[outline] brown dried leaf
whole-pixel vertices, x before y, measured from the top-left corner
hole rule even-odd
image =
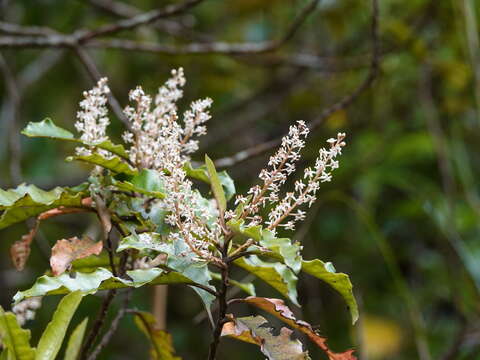
[[[59,208],[54,208],[46,211],[40,214],[37,218],[37,220],[44,220],[53,217],[61,215],[75,213],[84,212],[88,211],[88,209],[80,208],[75,208],[57,207]]]
[[[296,319],[292,311],[285,305],[284,301],[280,299],[257,297],[250,297],[243,299],[235,299],[230,301],[230,303],[239,302],[251,304],[273,315],[291,327],[296,329],[306,334],[309,338],[311,340],[327,354],[330,360],[358,360],[353,354],[354,350],[349,350],[342,353],[335,353],[330,350],[326,343],[326,339],[315,332],[310,324],[304,321]]]
[[[38,220],[34,227],[26,234],[22,236],[21,240],[17,240],[10,248],[10,254],[13,264],[18,271],[22,271],[23,270],[28,259],[31,251],[30,246],[37,232],[38,228]]]
[[[66,271],[74,260],[83,258],[93,254],[98,255],[102,251],[103,245],[102,241],[96,242],[87,236],[81,239],[77,237],[58,240],[52,249],[52,254],[50,260],[50,264],[54,275],[57,276]]]
[[[269,326],[267,320],[261,316],[252,316],[248,317],[236,318],[225,324],[222,330],[222,336],[227,336],[259,345],[262,352],[269,360],[305,360],[310,359],[307,352],[303,351],[303,346],[299,340],[291,338],[293,331],[285,327],[281,327],[279,335],[272,334],[273,327]]]

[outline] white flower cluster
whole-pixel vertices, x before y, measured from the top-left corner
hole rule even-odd
[[[342,147],[345,146],[345,133],[338,133],[337,138],[332,138],[326,141],[330,144],[330,149],[321,148],[313,168],[305,168],[304,181],[299,180],[295,182],[294,192],[287,192],[280,197],[280,189],[290,175],[296,171],[296,163],[300,158],[300,151],[305,145],[305,138],[308,134],[309,130],[303,121],[298,121],[296,125],[291,126],[288,134],[282,140],[281,146],[275,154],[269,158],[268,168],[261,171],[259,177],[264,184],[254,186],[248,191],[249,197],[237,196],[236,202],[245,204],[243,212],[240,217],[250,220],[249,225],[256,225],[261,223],[262,219],[258,214],[259,210],[267,205],[274,205],[268,215],[268,219],[265,223],[271,231],[275,233],[277,227],[283,227],[289,230],[295,230],[295,222],[305,219],[306,212],[296,208],[306,203],[309,207],[316,201],[316,194],[322,182],[331,181],[331,171],[338,167],[338,163],[335,159],[341,152]],[[233,215],[229,212],[228,217]]]
[[[35,317],[36,312],[41,306],[42,297],[32,297],[24,300],[13,306],[12,311],[16,316],[19,325],[25,325],[26,321],[33,320]]]
[[[304,121],[299,121],[294,125],[290,126],[288,135],[282,138],[282,142],[280,147],[275,154],[270,157],[268,164],[268,168],[261,171],[259,177],[263,182],[262,186],[258,185],[251,187],[248,193],[251,197],[251,201],[248,201],[247,197],[239,195],[236,199],[236,203],[246,203],[242,216],[250,220],[255,224],[261,222],[261,218],[257,214],[266,204],[270,204],[278,202],[279,198],[280,187],[285,183],[289,175],[293,174],[296,169],[296,163],[300,158],[300,152],[305,145],[305,139],[309,132],[309,130]]]
[[[182,239],[187,243],[189,247],[200,259],[213,260],[209,247],[215,242],[218,242],[221,234],[221,227],[215,222],[209,227],[206,220],[211,216],[208,212],[209,207],[201,203],[200,194],[192,189],[192,182],[186,177],[186,173],[180,166],[170,170],[170,175],[164,175],[164,184],[167,194],[166,198],[162,200],[164,209],[170,213],[166,218],[167,223],[177,228],[178,232],[171,233],[170,236],[173,241]]]
[[[130,160],[139,167],[160,170],[167,196],[162,201],[162,206],[169,214],[166,219],[167,223],[179,229],[169,235],[173,239],[183,239],[197,256],[204,259],[211,259],[211,253],[209,247],[220,235],[219,225],[207,226],[205,220],[208,216],[206,207],[200,204],[201,199],[198,192],[193,190],[192,183],[187,177],[183,167],[184,163],[189,159],[188,155],[198,149],[198,141],[191,138],[196,135],[204,135],[206,131],[205,122],[211,118],[208,110],[212,103],[211,99],[198,100],[192,103],[189,110],[184,113],[184,127],[180,126],[178,120],[176,103],[183,95],[182,89],[186,82],[182,68],[172,71],[172,76],[159,90],[155,98],[155,104],[152,110],[152,99],[139,87],[130,92],[130,100],[136,102],[136,107],[127,107],[124,111],[131,123],[131,132],[127,131],[123,137],[126,143],[132,143],[129,150]]]
[[[182,68],[172,71],[172,77],[161,87],[155,98],[154,106],[152,110],[152,98],[144,93],[141,86],[130,92],[130,100],[136,103],[135,107],[127,106],[124,111],[131,123],[131,131],[127,131],[123,137],[125,142],[132,144],[129,150],[130,158],[133,163],[142,168],[148,168],[162,170],[173,166],[175,167],[189,158],[185,155],[198,150],[198,141],[191,138],[196,135],[203,135],[207,132],[204,123],[210,119],[209,109],[212,103],[211,99],[198,100],[192,103],[189,110],[185,112],[183,117],[184,127],[179,124],[178,119],[176,102],[183,97],[182,89],[186,82]]]
[[[83,93],[84,99],[79,103],[82,110],[77,113],[77,120],[75,124],[76,129],[81,133],[80,139],[85,143],[93,145],[98,144],[108,139],[106,133],[106,129],[109,124],[109,120],[107,116],[108,112],[106,105],[107,103],[107,96],[110,92],[106,78],[102,78],[98,82],[96,86],[92,89]],[[84,147],[77,147],[76,151],[78,155],[87,155],[91,154],[91,150]],[[107,155],[107,152],[102,149],[103,155]]]
[[[200,194],[192,189],[192,183],[187,177],[183,167],[190,154],[198,149],[198,141],[192,138],[206,134],[205,124],[211,117],[209,111],[212,102],[210,98],[194,101],[183,115],[183,127],[178,121],[176,102],[183,97],[182,87],[186,84],[183,68],[172,70],[172,75],[160,89],[154,100],[139,87],[130,92],[129,99],[136,105],[125,107],[124,112],[130,123],[130,131],[126,131],[123,135],[124,142],[131,145],[128,150],[130,161],[140,169],[146,168],[158,170],[162,179],[167,196],[161,202],[163,208],[168,212],[167,223],[177,228],[178,232],[170,234],[174,240],[180,238],[186,241],[192,251],[203,259],[211,259],[209,247],[220,235],[220,226],[216,224],[208,226],[206,220],[209,216],[205,204],[200,204],[201,200]],[[81,104],[83,111],[79,113],[76,127],[82,134],[82,140],[92,144],[106,140],[105,131],[108,121],[106,117],[106,95],[108,91],[106,79],[102,79],[95,88],[85,94],[85,99]],[[82,148],[77,151],[82,154],[88,154],[90,150]]]
[[[314,167],[305,169],[303,181],[297,180],[295,184],[294,192],[287,192],[280,202],[272,209],[268,215],[268,221],[266,222],[268,229],[274,231],[277,226],[281,226],[288,230],[295,230],[295,222],[304,220],[306,213],[296,208],[304,204],[310,207],[316,200],[316,193],[320,187],[320,183],[331,181],[332,177],[331,172],[338,167],[338,161],[334,159],[341,153],[342,147],[345,146],[344,137],[345,139],[345,133],[338,133],[336,138],[332,138],[326,141],[330,144],[330,149],[321,148],[317,158]],[[282,223],[285,219],[290,219],[286,223]]]

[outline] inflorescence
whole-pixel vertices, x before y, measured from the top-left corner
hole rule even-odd
[[[336,138],[328,139],[329,148],[321,148],[313,166],[305,169],[303,177],[295,182],[293,191],[281,193],[281,189],[289,177],[294,175],[309,130],[305,122],[299,121],[290,127],[289,132],[282,140],[281,145],[275,154],[270,157],[267,168],[261,170],[259,177],[262,184],[253,186],[245,196],[241,195],[237,196],[235,204],[243,206],[240,213],[229,210],[223,214],[224,219],[220,219],[221,214],[217,211],[215,221],[206,221],[212,217],[210,208],[188,178],[184,168],[185,163],[190,160],[190,155],[198,150],[198,136],[205,135],[207,130],[205,124],[211,117],[209,110],[213,101],[209,98],[194,101],[184,113],[180,123],[176,104],[183,96],[183,88],[186,82],[183,69],[172,70],[172,76],[159,90],[154,99],[138,87],[130,92],[129,98],[133,105],[125,107],[124,112],[130,123],[130,129],[123,134],[124,142],[129,146],[128,153],[131,164],[140,169],[152,169],[158,171],[164,184],[166,195],[165,199],[157,200],[168,214],[166,221],[174,230],[168,235],[171,240],[183,239],[196,257],[209,261],[216,261],[214,246],[221,243],[223,236],[229,231],[225,227],[225,222],[233,218],[246,221],[248,225],[261,225],[275,234],[278,228],[282,227],[287,230],[294,230],[296,222],[304,220],[307,213],[300,208],[304,205],[310,207],[315,202],[320,184],[331,180],[333,170],[338,167],[337,157],[345,145],[345,133],[338,133]],[[77,148],[77,153],[81,155],[90,154],[96,145],[108,139],[106,129],[109,123],[106,106],[109,89],[105,78],[99,81],[96,87],[84,94],[85,99],[81,102],[75,126],[81,134],[81,139],[91,147]],[[95,150],[108,158],[108,151],[95,148]],[[265,220],[260,213],[267,212]]]

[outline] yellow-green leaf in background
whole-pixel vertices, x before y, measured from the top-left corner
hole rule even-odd
[[[85,318],[73,331],[69,338],[65,355],[64,360],[77,360],[81,347],[83,339],[86,329],[88,321],[88,318]]]
[[[48,324],[39,341],[36,353],[35,360],[54,360],[59,351],[66,333],[69,323],[81,301],[84,294],[78,291],[75,291],[62,298],[49,324]]]
[[[168,332],[161,330],[156,327],[156,320],[152,314],[145,312],[137,312],[134,318],[135,323],[140,330],[147,336],[151,344],[150,354],[152,360],[181,360],[181,358],[174,355],[175,352],[172,344],[172,340],[171,336]]]
[[[31,335],[29,330],[22,329],[18,323],[15,315],[11,312],[5,312],[1,306],[0,308],[0,339],[4,349],[2,356],[9,360],[33,360],[35,357],[35,349],[30,346],[30,339]]]

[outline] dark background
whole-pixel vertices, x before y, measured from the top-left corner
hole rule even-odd
[[[372,58],[372,7],[369,1],[323,0],[289,41],[263,54],[166,54],[108,49],[86,49],[122,106],[127,104],[128,90],[140,84],[153,95],[173,68],[184,67],[187,78],[183,108],[192,100],[208,96],[214,100],[208,135],[202,139],[198,159],[206,152],[215,160],[281,136],[296,119],[321,123],[311,134],[301,164],[310,165],[325,140],[340,131],[347,133],[347,145],[332,183],[322,185],[319,200],[293,237],[303,242],[305,258],[332,261],[338,271],[350,274],[360,308],[360,321],[352,327],[344,301],[329,288],[310,277],[302,277],[299,286],[301,316],[319,327],[336,351],[356,346],[362,359],[478,359],[480,355],[479,301],[480,295],[479,189],[480,55],[478,26],[479,3],[473,0],[381,0],[378,21],[378,73]],[[22,137],[18,131],[29,122],[51,117],[57,124],[72,131],[82,92],[93,85],[92,78],[73,50],[62,48],[5,47],[0,33],[1,68],[0,89],[0,184],[3,189],[24,181],[48,189],[58,185],[75,185],[88,177],[89,167],[63,161],[73,150],[72,144]],[[174,45],[217,42],[258,42],[280,38],[308,1],[207,0],[184,13],[149,25],[111,35],[115,38]],[[49,250],[57,239],[79,235],[97,225],[95,217],[72,215],[46,221],[25,270],[19,274],[12,266],[8,252],[10,245],[28,230],[22,223],[0,232],[0,304],[7,309],[16,290],[28,288],[48,267]],[[93,28],[120,19],[98,4],[113,4],[109,1],[2,0],[0,15],[5,22],[29,26],[46,26],[68,34],[80,28]],[[210,339],[208,323],[197,316],[203,310],[194,292],[179,286],[169,288],[168,327],[179,355],[187,359],[205,359]],[[148,359],[148,343],[128,316],[101,359]],[[227,168],[241,193],[257,181],[257,175],[266,162],[269,152]],[[220,348],[219,359],[264,359],[254,346],[225,339]],[[59,298],[45,298],[35,321],[27,324],[33,333],[34,344],[48,321]],[[85,316],[94,317],[102,295],[86,297],[74,319],[74,326]],[[144,310],[151,309],[149,288],[134,291],[133,305]],[[122,2],[144,11],[176,2],[143,0]],[[111,137],[117,141],[124,127],[111,112]],[[279,296],[267,286],[257,285],[257,295]],[[322,357],[312,348],[312,359]],[[248,308],[237,308],[240,313],[248,314]]]

